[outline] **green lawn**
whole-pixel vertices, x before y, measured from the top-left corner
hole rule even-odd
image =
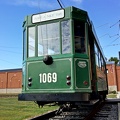
[[[58,108],[58,106],[44,106],[43,108],[39,108],[38,105],[33,102],[20,101],[16,100],[19,98],[15,97],[0,97],[0,120],[26,120],[32,117],[42,114],[46,113],[46,112],[54,110]]]
[[[117,94],[116,94],[111,93],[107,95],[107,98],[117,98]]]

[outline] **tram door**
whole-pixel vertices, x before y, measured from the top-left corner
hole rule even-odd
[[[75,36],[74,34],[75,38],[75,53],[84,53],[82,54],[86,53],[85,44],[86,44],[85,41],[85,23],[84,22],[76,21],[75,20],[74,27],[74,32]]]
[[[76,74],[76,88],[82,90],[80,91],[90,88],[91,83],[90,76],[90,72],[89,68],[90,64],[87,50],[87,39],[86,35],[87,37],[86,33],[87,35],[86,31],[87,31],[86,27],[86,23],[81,21],[76,20],[75,22],[74,20],[74,35],[75,51],[75,58]]]

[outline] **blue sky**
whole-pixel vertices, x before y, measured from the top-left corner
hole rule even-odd
[[[0,28],[1,26],[0,33],[0,70],[4,69],[8,69],[21,68],[22,66],[22,25],[24,18],[26,15],[38,13],[60,8],[60,7],[57,2],[57,0],[1,0],[0,3]],[[62,0],[62,4],[63,3],[65,7],[72,6],[74,6],[87,11],[91,20],[92,20],[98,37],[106,57],[108,59],[111,57],[118,57],[118,51],[120,51],[120,4],[120,0]]]

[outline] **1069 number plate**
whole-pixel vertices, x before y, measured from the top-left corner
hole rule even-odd
[[[39,74],[40,79],[40,83],[56,83],[57,81],[57,73],[53,72],[55,73],[43,73]]]

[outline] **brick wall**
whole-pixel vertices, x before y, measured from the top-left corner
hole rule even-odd
[[[116,66],[116,70],[117,82],[117,86],[119,92],[120,90],[120,66]]]
[[[9,89],[14,88],[21,88],[22,80],[22,69],[10,69],[8,70],[0,70],[0,89],[11,88]]]
[[[4,89],[5,87],[6,89],[7,83],[7,72],[0,72],[0,88]]]
[[[109,64],[107,65],[108,73],[107,75],[108,79],[108,83],[111,87],[111,85],[116,85],[117,84],[116,81],[116,72],[115,65],[113,64]]]
[[[120,66],[116,66],[114,62],[111,62],[107,64],[108,74],[107,73],[108,80],[108,84],[109,90],[113,90],[120,91]]]

